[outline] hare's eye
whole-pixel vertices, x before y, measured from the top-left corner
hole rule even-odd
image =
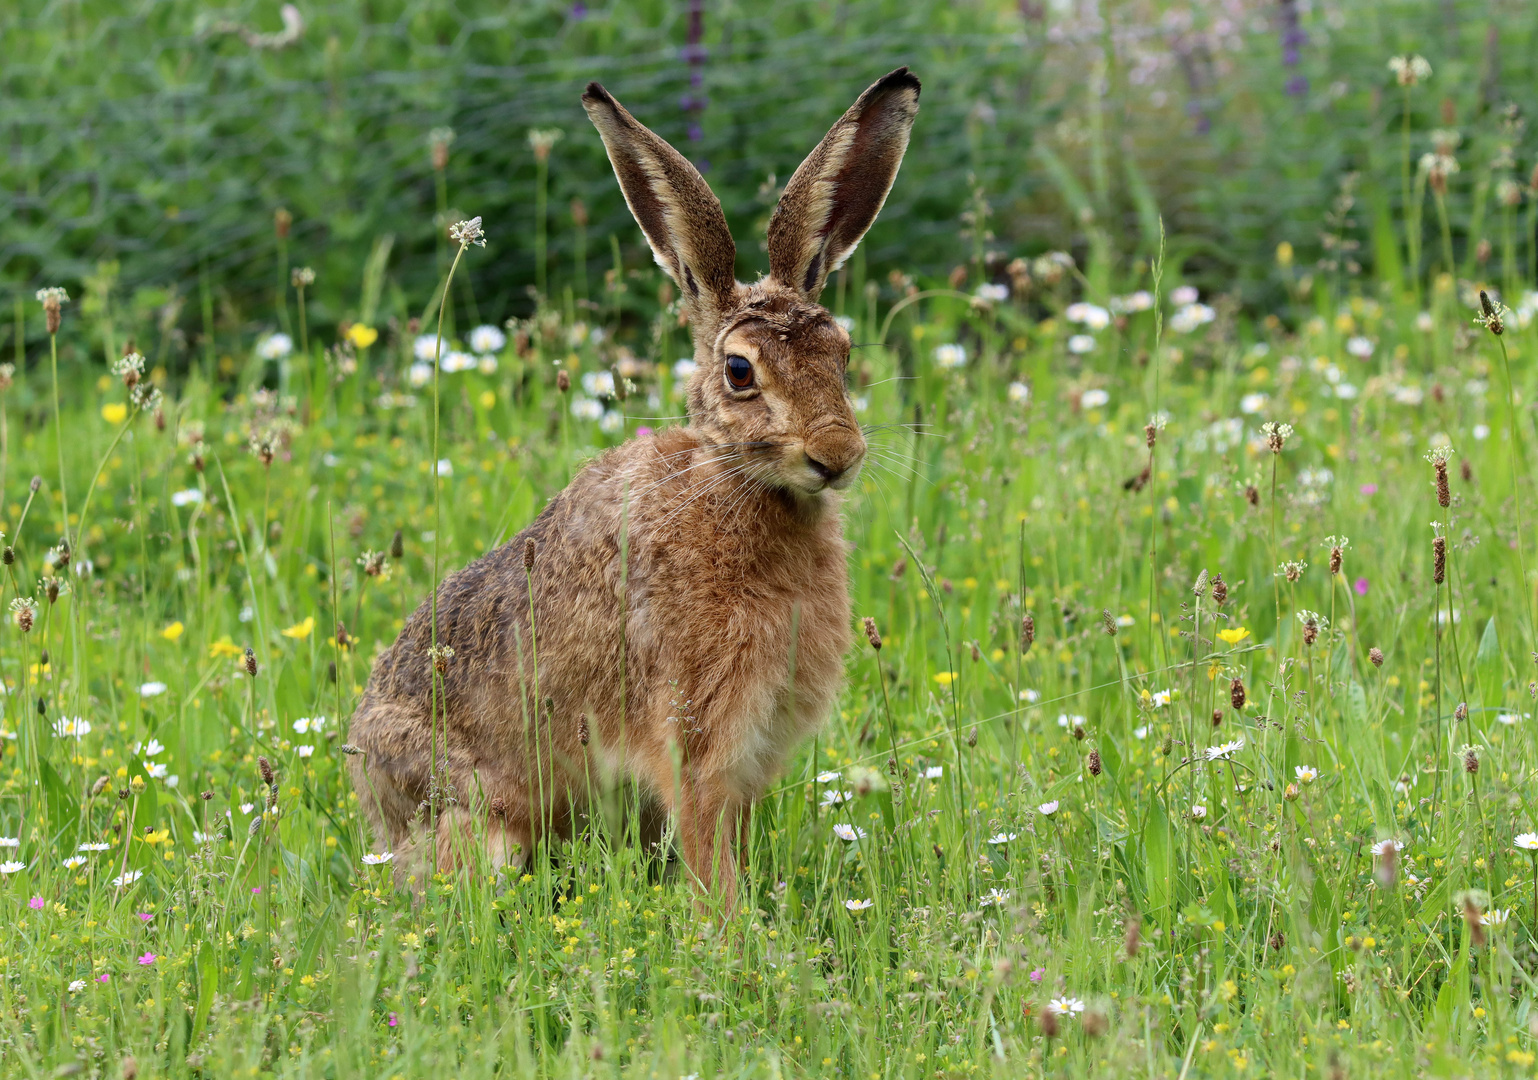
[[[743,390],[753,387],[754,377],[752,365],[746,358],[739,355],[729,355],[725,363],[725,370],[728,381],[734,389]]]

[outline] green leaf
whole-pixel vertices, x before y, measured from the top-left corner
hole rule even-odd
[[[219,974],[217,959],[211,942],[205,940],[198,951],[196,963],[196,972],[198,987],[191,1042],[195,1043],[202,1034],[218,988]]]
[[[1154,797],[1149,804],[1149,811],[1144,824],[1142,841],[1145,853],[1145,886],[1147,914],[1157,923],[1166,923],[1173,895],[1175,869],[1173,860],[1174,840],[1169,820],[1159,799]]]

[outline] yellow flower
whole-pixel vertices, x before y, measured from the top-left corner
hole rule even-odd
[[[1226,643],[1230,645],[1236,645],[1249,636],[1249,632],[1245,627],[1240,627],[1226,628],[1219,631],[1217,636]]]
[[[489,409],[495,405],[496,401],[496,396],[494,392],[490,390],[484,390],[479,397],[479,402],[482,408]]]
[[[1286,267],[1291,265],[1294,257],[1294,251],[1292,246],[1288,241],[1283,241],[1277,245],[1276,252],[1276,258],[1279,265]]]
[[[101,407],[101,415],[104,421],[110,424],[120,424],[126,419],[128,411],[126,405],[121,403],[109,403]]]
[[[152,846],[167,841],[170,834],[168,828],[157,831],[151,831],[139,838],[144,842]]]
[[[185,629],[184,624],[178,620],[172,622],[161,631],[161,636],[168,641],[175,642],[181,637]]]
[[[302,622],[280,631],[283,636],[293,639],[302,640],[308,637],[314,631],[315,621],[314,616],[307,616]]]
[[[933,680],[941,686],[948,686],[952,684],[956,676],[956,672],[946,671],[937,673],[933,676]]]
[[[240,647],[233,644],[227,635],[210,645],[210,658],[233,657],[242,655],[243,651]]]
[[[360,349],[365,349],[373,344],[378,338],[378,330],[360,323],[355,323],[347,330],[347,338],[354,346]]]

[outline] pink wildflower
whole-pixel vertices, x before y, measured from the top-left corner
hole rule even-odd
[[[1044,977],[1046,970],[1042,967],[1038,967],[1029,973],[1029,977],[1032,983],[1040,983]]]
[[[45,903],[44,899],[39,896],[33,897],[29,900],[29,907],[35,910],[39,910],[43,908]]]
[[[141,966],[148,966],[153,964],[157,958],[157,954],[148,951],[144,954],[136,959]]]
[[[1368,579],[1364,577],[1359,577],[1354,584],[1355,590],[1358,595],[1365,596],[1369,590],[1369,583]]]
[[[388,1015],[388,1026],[395,1027],[398,1025],[398,1015],[394,1012],[390,1012]]]

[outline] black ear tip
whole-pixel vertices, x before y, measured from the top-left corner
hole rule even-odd
[[[876,89],[883,91],[889,91],[901,88],[910,89],[917,95],[921,90],[921,82],[906,65],[891,72],[879,80],[876,85]]]
[[[613,98],[598,81],[589,81],[581,100],[588,103],[599,102],[611,103]]]

